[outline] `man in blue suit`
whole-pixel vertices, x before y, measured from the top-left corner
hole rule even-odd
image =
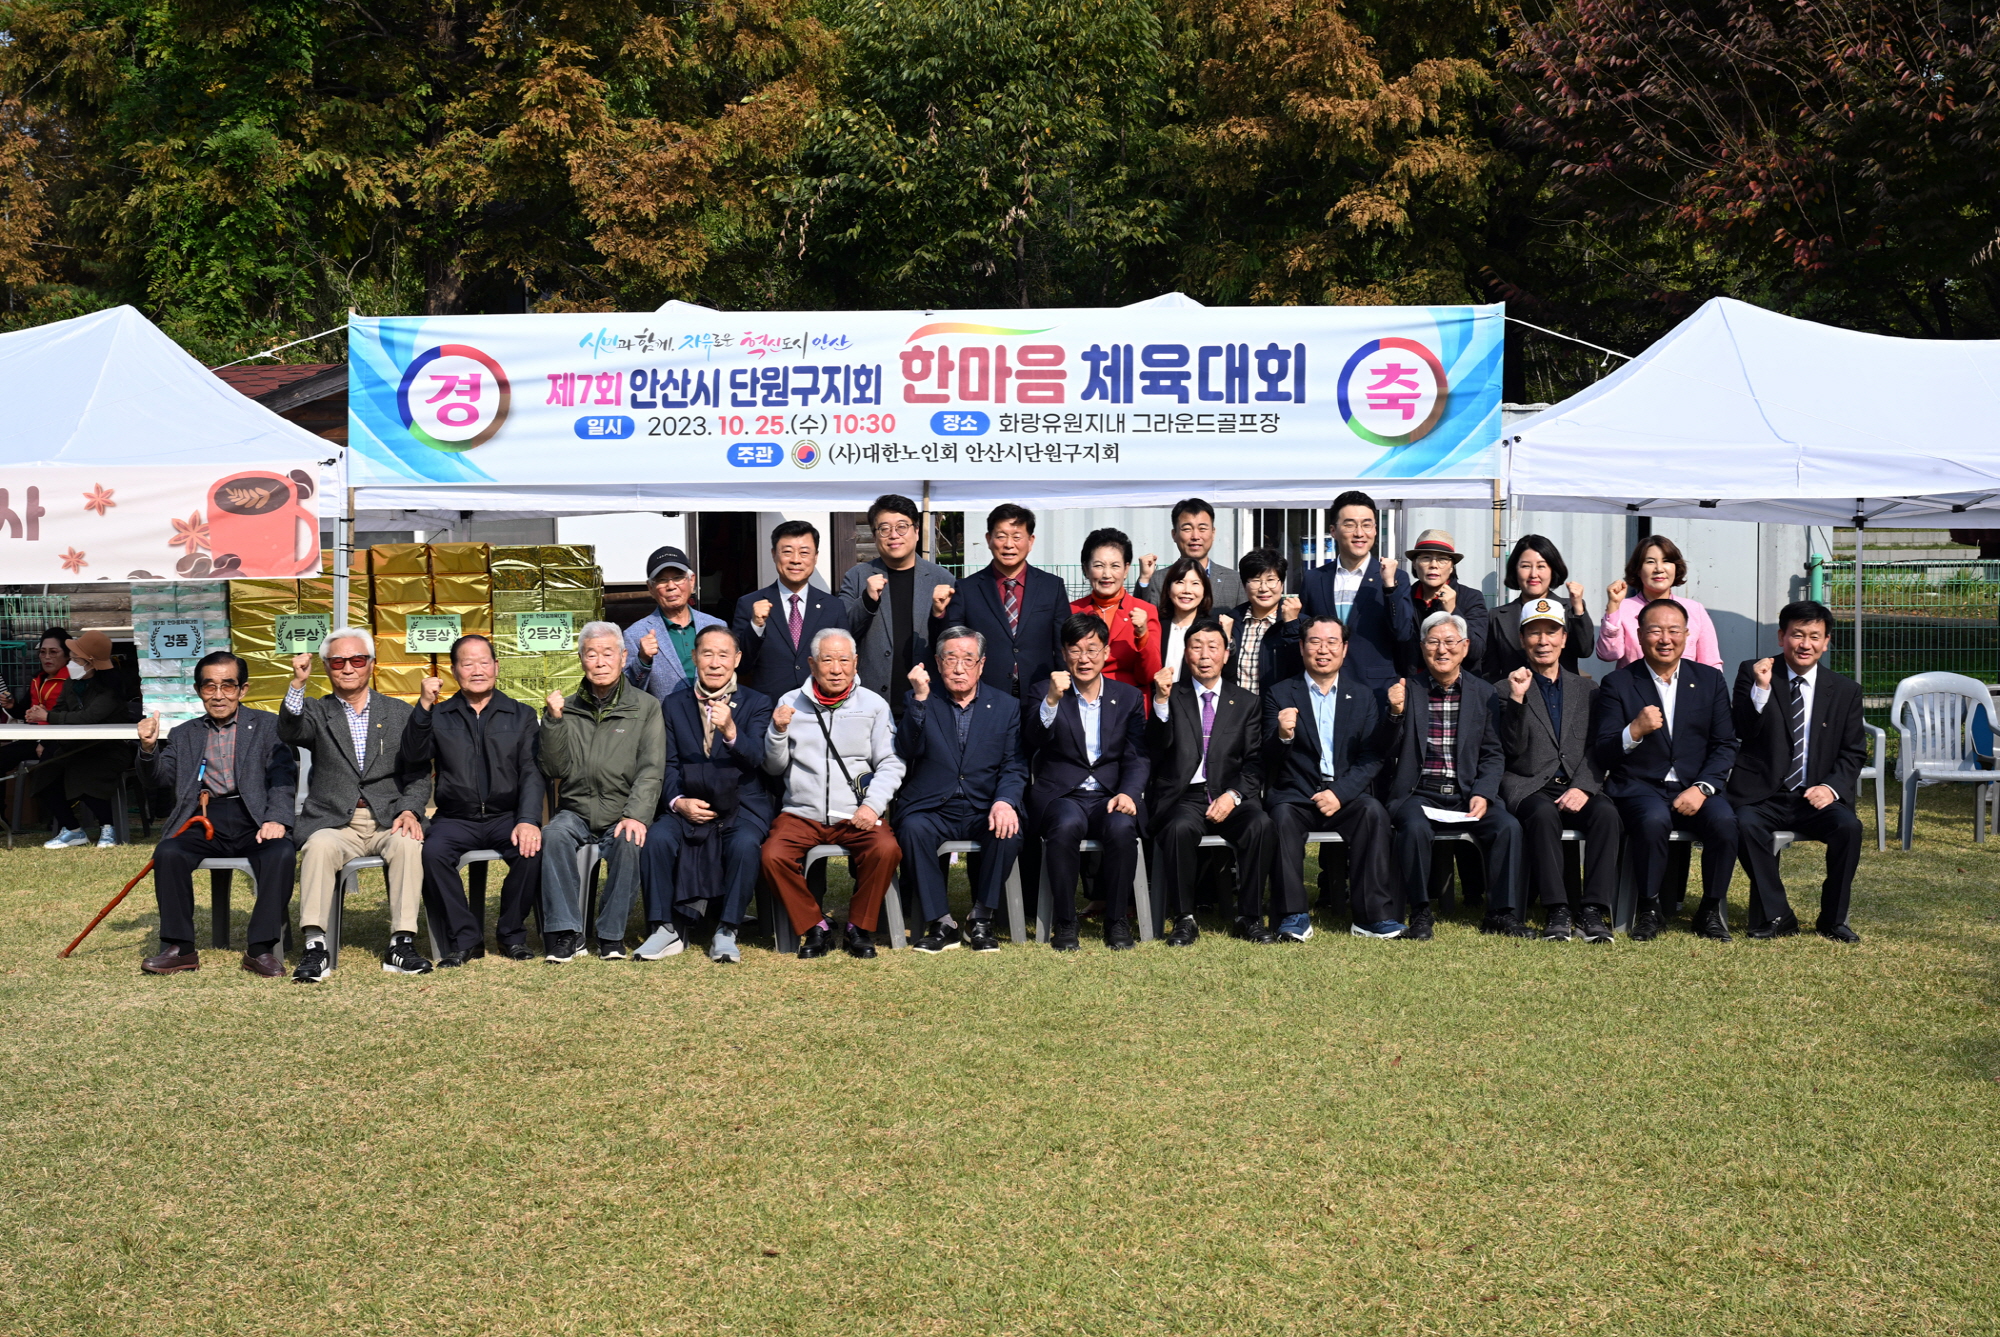
[[[915,949],[934,953],[959,944],[947,918],[947,875],[936,850],[943,841],[979,841],[975,900],[963,937],[974,952],[999,950],[991,920],[1021,845],[1020,816],[1028,772],[1020,748],[1019,707],[1011,696],[982,680],[985,664],[984,637],[964,626],[947,627],[934,649],[944,692],[935,692],[925,665],[912,666],[896,748],[908,764],[893,824],[918,891],[925,927]]]
[[[849,615],[845,603],[837,596],[810,584],[818,559],[820,537],[816,527],[805,521],[786,521],[772,530],[772,554],[778,578],[771,584],[740,598],[730,624],[743,651],[742,675],[748,686],[773,702],[802,685],[810,675],[810,649],[814,635],[826,626],[849,630]]]
[[[1397,642],[1390,601],[1398,592],[1398,565],[1394,559],[1381,559],[1372,554],[1378,537],[1378,507],[1367,493],[1351,490],[1337,497],[1332,508],[1338,560],[1308,570],[1302,585],[1302,613],[1304,617],[1333,616],[1342,622],[1345,631],[1346,673],[1373,692],[1379,707],[1384,701],[1387,687],[1400,676],[1397,665]]]
[[[768,697],[737,682],[742,654],[732,631],[717,624],[700,630],[694,648],[696,676],[662,702],[667,741],[660,814],[647,832],[641,873],[650,935],[634,955],[645,961],[675,954],[684,946],[674,921],[692,925],[705,918],[710,900],[722,900],[709,956],[718,963],[741,961],[735,936],[757,881],[761,847],[777,807],[764,775],[765,736],[774,704]]]
[[[1305,620],[1301,642],[1306,672],[1274,682],[1264,697],[1267,807],[1278,832],[1273,907],[1281,937],[1303,941],[1311,932],[1303,874],[1306,835],[1314,831],[1336,831],[1348,851],[1352,934],[1387,940],[1401,936],[1400,901],[1389,868],[1390,825],[1386,810],[1371,792],[1382,763],[1376,740],[1380,717],[1372,691],[1344,676],[1345,630],[1337,617],[1322,615]]]
[[[993,559],[987,567],[958,580],[948,603],[933,602],[930,624],[931,644],[947,627],[964,626],[983,635],[988,654],[982,681],[1014,697],[1026,697],[1035,685],[1063,666],[1058,634],[1070,611],[1067,587],[1060,577],[1027,564],[1035,539],[1035,515],[1029,509],[1009,503],[993,508],[987,519],[986,542]]]
[[[1656,938],[1663,926],[1659,895],[1672,830],[1690,831],[1703,843],[1703,897],[1694,919],[1697,935],[1729,942],[1724,902],[1738,851],[1738,820],[1724,791],[1739,750],[1728,684],[1719,670],[1683,658],[1687,635],[1687,614],[1679,602],[1663,597],[1646,603],[1637,618],[1643,658],[1606,676],[1592,708],[1592,749],[1605,776],[1604,787],[1619,811],[1638,889],[1639,903],[1629,934],[1635,941]]]

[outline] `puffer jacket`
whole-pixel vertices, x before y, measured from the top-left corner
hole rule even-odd
[[[560,718],[544,717],[540,729],[540,764],[544,775],[559,787],[558,810],[576,812],[598,834],[626,817],[650,825],[658,804],[665,763],[665,727],[659,701],[621,676],[610,699],[600,703],[586,679],[565,702]]]

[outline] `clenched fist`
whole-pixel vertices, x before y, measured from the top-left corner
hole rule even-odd
[[[548,718],[554,720],[561,720],[564,700],[561,691],[550,691],[545,699],[545,707]]]
[[[752,607],[753,625],[759,628],[764,627],[772,609],[772,600],[763,599],[755,602]]]
[[[1774,658],[1767,657],[1754,662],[1752,667],[1753,677],[1756,686],[1768,691],[1772,684],[1774,664]]]
[[[1404,709],[1407,696],[1406,679],[1400,678],[1389,687],[1386,694],[1388,703],[1392,714],[1400,715]]]
[[[1437,593],[1437,601],[1444,610],[1449,613],[1456,613],[1457,591],[1449,581],[1439,587]]]
[[[1141,604],[1136,604],[1128,611],[1128,616],[1134,631],[1135,642],[1143,643],[1146,634],[1148,623],[1148,615],[1146,607]]]
[[[865,583],[865,593],[867,600],[878,603],[886,586],[886,574],[878,572],[869,576]]]
[[[1629,589],[1627,582],[1621,578],[1612,582],[1608,588],[1608,594],[1612,608],[1615,609],[1625,598]]]
[[[441,695],[442,685],[442,679],[436,676],[427,676],[422,681],[420,687],[420,705],[426,709],[433,707]]]
[[[1508,675],[1507,682],[1510,698],[1517,703],[1524,702],[1533,676],[1530,669],[1523,667],[1513,671]]]
[[[1280,602],[1280,615],[1282,620],[1286,622],[1296,621],[1302,613],[1302,601],[1299,595],[1285,595]]]
[[[1295,736],[1300,713],[1298,709],[1288,707],[1280,710],[1278,714],[1278,721],[1281,741],[1291,742]]]
[[[774,710],[772,716],[772,727],[775,732],[784,733],[794,717],[796,713],[795,707],[787,703],[778,705]]]
[[[1581,614],[1584,610],[1584,586],[1578,581],[1572,580],[1566,583],[1566,590],[1571,600],[1573,611]]]
[[[1175,673],[1173,669],[1163,666],[1154,677],[1154,687],[1159,697],[1165,699],[1170,693],[1175,681]]]
[[[1157,554],[1148,553],[1140,556],[1138,582],[1142,587],[1150,583],[1157,568],[1158,560]]]
[[[161,714],[158,710],[150,716],[142,719],[137,723],[137,734],[142,751],[150,754],[154,749],[160,734]]]
[[[1061,698],[1070,688],[1071,682],[1069,672],[1058,670],[1051,673],[1046,703],[1052,707],[1058,705]]]
[[[660,643],[656,632],[649,630],[642,638],[639,645],[640,654],[642,661],[649,662],[660,654]]]
[[[1664,717],[1661,708],[1657,706],[1646,706],[1630,723],[1629,728],[1634,738],[1639,739],[1664,727]]]
[[[930,693],[930,676],[926,668],[920,663],[910,669],[907,675],[917,701],[927,701]]]
[[[732,708],[728,696],[707,699],[705,707],[711,727],[727,741],[733,743],[735,739],[735,728]]]
[[[939,618],[946,617],[955,590],[952,585],[940,583],[934,586],[932,594],[932,616]]]
[[[1384,558],[1381,563],[1382,584],[1385,589],[1395,588],[1398,569],[1398,560],[1391,558]]]
[[[311,676],[314,656],[309,652],[295,655],[292,662],[293,672],[293,683],[297,686],[304,686]]]

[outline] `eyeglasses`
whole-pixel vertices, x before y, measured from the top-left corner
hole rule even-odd
[[[1427,648],[1451,648],[1467,643],[1463,638],[1441,638],[1431,637],[1424,640],[1423,645]]]
[[[372,655],[326,657],[325,662],[329,669],[342,670],[350,668],[359,669],[366,669],[372,661]]]
[[[912,535],[916,532],[915,527],[907,522],[892,524],[879,524],[874,527],[873,531],[876,535],[884,537],[906,537]]]
[[[202,682],[197,685],[196,692],[201,695],[224,695],[236,693],[241,690],[241,683],[233,680],[211,680]]]

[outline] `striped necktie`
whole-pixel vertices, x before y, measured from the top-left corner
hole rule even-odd
[[[1789,692],[1787,711],[1789,733],[1793,760],[1786,784],[1787,790],[1800,793],[1805,788],[1807,749],[1803,680],[1795,674],[1788,676]]]

